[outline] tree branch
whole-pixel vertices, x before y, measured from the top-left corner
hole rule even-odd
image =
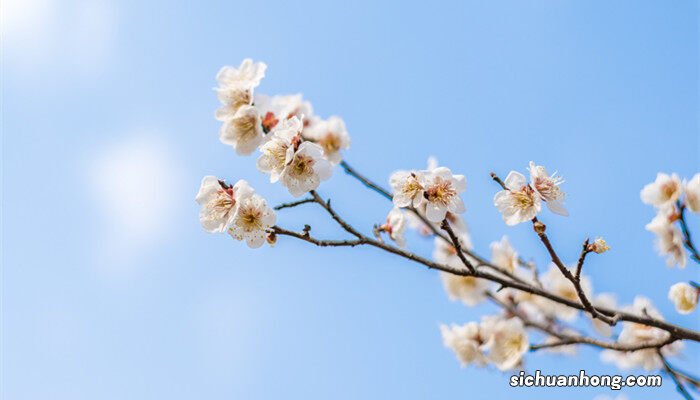
[[[680,201],[676,204],[679,210],[679,222],[683,236],[683,243],[690,253],[692,259],[700,264],[700,254],[694,244],[692,240],[691,234],[685,218],[685,213],[686,207]]]
[[[316,201],[314,198],[307,198],[300,200],[296,201],[287,203],[283,203],[278,205],[274,207],[274,210],[278,211],[287,208],[291,208],[304,204],[308,203],[312,203]]]
[[[671,377],[676,385],[678,392],[687,400],[693,400],[693,398],[687,390],[681,381],[681,378],[674,369],[668,362],[664,356],[658,348],[657,353],[659,357],[660,357],[666,371]]]
[[[450,225],[448,220],[445,218],[442,222],[441,226],[448,234],[455,249],[458,256],[462,262],[473,274],[476,270],[470,261],[466,257],[463,251],[460,240],[455,234]]]
[[[535,216],[532,220],[534,229],[550,255],[552,261],[566,278],[573,284],[579,298],[585,310],[594,318],[599,319],[612,326],[616,325],[617,318],[613,317],[611,318],[602,314],[593,306],[585,293],[580,280],[580,276],[577,277],[573,275],[560,259],[553,247],[546,233],[546,226],[537,219]],[[585,256],[581,256],[580,261],[582,267]],[[581,272],[578,270],[577,274]]]

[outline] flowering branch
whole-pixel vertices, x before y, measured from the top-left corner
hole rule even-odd
[[[429,268],[460,276],[471,276],[488,280],[499,284],[505,287],[511,288],[542,297],[568,307],[586,311],[585,307],[581,304],[548,292],[543,289],[524,283],[509,280],[487,272],[478,270],[474,272],[445,265],[431,261],[415,254],[378,241],[362,234],[342,219],[337,212],[314,191],[312,195],[316,203],[322,206],[343,229],[355,236],[359,240],[347,241],[334,241],[313,239],[306,235],[285,230],[275,226],[276,233],[295,237],[320,246],[347,246],[368,245],[379,248],[424,265]],[[647,315],[642,316],[601,307],[596,310],[608,316],[617,316],[621,320],[658,328],[668,332],[675,340],[686,339],[700,342],[700,333],[683,328],[657,319]]]
[[[586,295],[581,283],[580,270],[585,259],[585,254],[587,250],[585,250],[580,258],[577,268],[576,276],[573,275],[560,259],[553,247],[546,233],[546,226],[535,218],[532,221],[534,229],[547,250],[554,264],[558,267],[560,271],[574,286],[578,296],[585,310],[590,313],[593,318],[599,319],[612,326],[616,325],[617,319],[616,315],[610,318],[600,313],[591,303]],[[586,249],[588,245],[586,242]]]
[[[595,346],[620,366],[631,365],[666,370],[674,377],[681,393],[687,394],[681,382],[695,384],[694,378],[671,367],[665,358],[678,352],[682,340],[700,341],[700,332],[668,323],[646,298],[637,297],[630,308],[619,308],[610,294],[592,295],[589,278],[582,274],[588,253],[602,253],[610,249],[602,238],[584,241],[577,263],[571,268],[566,266],[555,250],[538,215],[545,205],[554,214],[568,215],[561,190],[562,178],[531,162],[529,168],[529,180],[521,173],[512,170],[503,181],[493,172],[490,177],[503,189],[494,195],[493,202],[508,226],[530,222],[553,262],[549,270],[540,276],[537,266],[519,256],[506,236],[490,245],[491,257],[485,258],[474,251],[466,224],[460,215],[466,211],[460,193],[466,190],[466,178],[430,160],[426,169],[397,171],[390,178],[390,191],[361,173],[344,160],[342,152],[351,146],[345,123],[338,117],[323,119],[313,115],[311,105],[299,96],[261,96],[253,93],[265,74],[266,65],[245,60],[239,68],[225,67],[219,72],[217,94],[222,104],[215,116],[222,122],[220,140],[243,156],[259,150],[258,169],[286,188],[293,197],[309,196],[270,208],[265,200],[243,179],[232,185],[212,176],[205,177],[195,200],[201,204],[200,221],[208,232],[225,232],[254,248],[275,243],[280,236],[295,238],[319,247],[373,247],[439,272],[449,297],[470,306],[489,299],[503,312],[460,326],[441,326],[444,344],[453,349],[462,364],[485,365],[490,362],[503,371],[521,366],[525,352],[577,345]],[[659,249],[670,257],[668,262],[684,266],[688,251],[694,260],[700,262],[700,257],[691,239],[684,211],[700,212],[700,173],[687,183],[674,175],[658,174],[657,181],[641,190],[642,200],[658,208],[658,215],[646,228],[657,234]],[[349,175],[394,205],[383,223],[374,223],[371,236],[348,223],[333,206],[316,192],[319,185],[330,177],[335,166],[339,166]],[[308,224],[300,231],[286,229],[277,224],[276,211],[292,208],[314,202],[346,233],[347,239],[327,239],[314,237]],[[700,288],[681,281],[670,289],[669,296],[680,313],[691,313],[697,305]],[[435,240],[435,250],[431,260],[406,249],[405,229],[407,224]],[[590,316],[589,322],[600,335],[610,337],[618,321],[622,321],[622,329],[615,339],[600,339],[574,328],[571,322],[580,312]],[[527,331],[546,336],[546,342],[531,345]],[[529,276],[523,275],[524,268],[529,269]]]

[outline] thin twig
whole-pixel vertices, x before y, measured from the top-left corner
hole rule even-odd
[[[635,344],[627,344],[600,340],[578,335],[571,334],[559,331],[544,323],[531,320],[527,315],[520,311],[515,304],[510,304],[499,299],[491,293],[487,293],[487,297],[497,304],[522,321],[524,325],[531,327],[545,333],[558,339],[558,342],[533,345],[529,348],[532,352],[540,349],[568,345],[582,344],[607,349],[619,351],[635,351],[652,348],[660,348],[676,341],[678,339],[670,338],[658,341]]]
[[[590,251],[588,248],[589,244],[589,239],[587,238],[584,242],[582,246],[582,250],[579,257],[576,268],[575,277],[576,280],[580,280],[581,275],[586,256]]]
[[[450,225],[446,217],[442,222],[441,226],[448,234],[459,258],[462,262],[471,272],[475,273],[476,270],[470,261],[466,257],[462,249],[461,243],[459,239],[455,234]]]
[[[693,400],[693,398],[682,383],[680,378],[661,352],[661,350],[657,348],[657,353],[661,360],[664,366],[664,368],[671,377],[676,385],[678,392],[687,400]]]
[[[695,246],[692,240],[691,234],[685,218],[685,212],[686,206],[679,201],[677,204],[679,211],[679,222],[683,236],[683,243],[690,253],[692,259],[700,264],[700,253]]]
[[[564,264],[554,249],[546,233],[546,226],[537,220],[537,216],[532,219],[533,226],[537,234],[547,250],[553,263],[557,266],[561,273],[573,284],[579,298],[585,310],[593,317],[601,320],[612,326],[616,325],[617,319],[608,317],[597,311],[588,298],[581,284],[580,275],[578,280]]]
[[[308,198],[304,199],[292,202],[279,204],[273,208],[278,211],[287,208],[291,208],[304,204],[308,203],[312,203],[316,201],[314,198]]]
[[[610,318],[615,322],[618,320],[636,323],[661,329],[668,332],[675,341],[685,339],[700,342],[700,332],[687,329],[647,315],[643,316],[605,307],[596,307],[597,312]],[[532,285],[521,280],[516,280],[495,275],[482,270],[477,270],[473,277],[483,278],[501,285],[545,298],[566,306],[580,310],[587,311],[583,305],[551,293],[540,287]],[[404,250],[382,243],[376,242],[370,239],[370,244],[424,265],[429,268],[439,270],[461,276],[469,276],[471,272],[442,265],[426,259]],[[497,271],[498,267],[482,260],[478,255],[474,254],[474,258],[482,265],[487,265]],[[434,226],[427,224],[435,234],[448,241],[445,235],[436,230]],[[363,181],[368,180],[354,170],[352,175]],[[378,185],[373,186],[379,188],[378,193],[389,194]],[[470,252],[464,251],[471,256]],[[391,197],[385,195],[386,199]],[[420,212],[415,215],[420,216]]]

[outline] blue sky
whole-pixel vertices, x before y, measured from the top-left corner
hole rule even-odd
[[[556,248],[572,263],[585,236],[603,235],[614,249],[586,265],[596,291],[615,291],[620,302],[630,302],[637,293],[649,296],[669,321],[699,329],[698,315],[678,316],[665,296],[674,282],[699,278],[696,264],[684,270],[668,269],[652,249],[652,235],[642,229],[654,212],[639,201],[639,190],[661,170],[689,177],[699,169],[698,108],[698,6],[696,2],[515,1],[422,3],[390,2],[180,2],[12,0],[3,3],[2,112],[2,394],[4,399],[97,399],[444,398],[448,397],[582,399],[614,394],[606,389],[508,389],[508,376],[492,370],[462,369],[440,342],[438,323],[465,322],[495,310],[488,305],[470,309],[447,300],[436,274],[371,249],[317,249],[288,239],[255,252],[223,235],[202,232],[194,197],[203,174],[247,180],[273,204],[290,199],[283,187],[270,185],[250,157],[240,157],[218,141],[214,76],[220,67],[250,57],[269,65],[260,93],[304,93],[321,116],[342,115],[354,142],[346,160],[382,183],[395,168],[422,168],[429,154],[468,178],[466,217],[477,249],[486,254],[490,242],[507,234],[520,253],[547,267],[546,253],[527,226],[505,227],[490,200],[497,189],[487,174],[525,168],[532,159],[565,176],[570,218],[543,213]],[[351,222],[366,229],[383,219],[390,206],[337,170],[320,189]],[[548,373],[569,373],[584,368],[591,374],[615,373],[616,369],[599,361],[597,352],[583,348],[575,359],[531,353],[527,366]],[[338,237],[342,235],[319,211],[310,207],[279,213],[279,225],[296,229],[309,222],[319,236]],[[629,399],[671,398],[675,391],[669,381],[662,389],[626,391]],[[700,346],[689,344],[678,366],[700,371]],[[410,235],[411,249],[429,256],[432,243]],[[690,221],[700,237],[698,217]]]

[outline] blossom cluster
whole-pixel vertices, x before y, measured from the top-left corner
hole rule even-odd
[[[221,69],[217,75],[218,86],[216,90],[221,106],[216,113],[216,118],[223,122],[219,136],[222,143],[229,145],[240,155],[250,155],[257,149],[260,153],[256,166],[260,171],[269,175],[272,183],[279,182],[286,187],[292,196],[297,197],[318,187],[320,183],[331,176],[333,165],[337,165],[342,159],[341,151],[350,148],[350,138],[342,118],[334,116],[324,120],[314,114],[312,105],[299,94],[293,95],[267,96],[253,93],[265,75],[266,64],[247,59],[237,68],[228,66]]]
[[[265,75],[267,66],[263,63],[245,59],[238,68],[227,66],[222,68],[217,75],[218,86],[216,92],[221,105],[214,115],[222,124],[219,135],[220,142],[232,146],[238,155],[249,155],[258,150],[257,169],[269,176],[271,183],[280,182],[295,198],[316,188],[332,175],[332,167],[342,160],[341,151],[350,148],[350,139],[342,119],[333,115],[326,120],[314,115],[312,105],[299,94],[293,95],[267,96],[254,93]],[[237,240],[245,240],[250,247],[258,247],[262,245],[266,236],[273,242],[270,230],[275,221],[275,215],[260,195],[254,193],[246,181],[238,181],[234,186],[229,186],[213,176],[207,176],[202,182],[196,201],[201,204],[200,220],[204,229],[210,232],[228,231]]]
[[[268,230],[275,224],[276,216],[273,210],[267,205],[266,200],[256,193],[246,180],[240,180],[231,187],[223,181],[213,176],[205,176],[202,181],[195,201],[201,205],[200,220],[204,229],[209,232],[222,232],[226,231],[235,239],[241,241],[245,240],[250,247],[255,248],[262,246],[268,236]]]
[[[382,234],[403,249],[407,244],[406,232],[409,227],[426,236],[433,236],[433,261],[441,266],[440,277],[448,298],[472,307],[490,299],[503,307],[503,311],[463,325],[440,325],[443,343],[454,352],[462,365],[493,366],[503,371],[523,367],[523,355],[531,348],[528,329],[539,326],[549,350],[573,355],[577,348],[569,343],[556,343],[567,335],[581,336],[572,325],[583,313],[599,336],[615,337],[614,327],[595,315],[596,309],[615,309],[617,301],[611,293],[594,293],[590,278],[580,272],[587,253],[601,254],[611,249],[604,239],[586,240],[578,264],[566,266],[552,253],[553,261],[541,275],[534,263],[522,259],[506,235],[491,244],[489,261],[474,253],[468,226],[463,218],[465,206],[460,194],[466,191],[466,178],[430,158],[425,169],[398,170],[388,178],[392,194],[379,190],[393,201],[393,205],[383,222],[374,226],[376,241],[350,229],[346,229],[362,240],[346,244],[369,243],[387,250]],[[214,115],[222,123],[219,136],[221,142],[232,147],[238,155],[247,156],[257,151],[256,169],[268,175],[271,183],[279,183],[295,198],[311,191],[314,197],[278,207],[282,208],[314,201],[324,206],[342,226],[342,221],[314,191],[331,176],[334,167],[340,164],[350,173],[351,168],[342,161],[344,152],[351,146],[344,120],[334,115],[324,120],[314,114],[312,105],[300,95],[265,96],[255,92],[266,74],[266,64],[246,59],[237,67],[224,67],[218,72],[216,92],[221,105]],[[275,226],[276,213],[246,180],[240,180],[232,185],[214,176],[205,176],[195,199],[201,207],[199,216],[202,227],[209,232],[224,232],[253,248],[275,243],[276,235],[290,232]],[[674,175],[661,174],[641,191],[641,200],[656,207],[657,215],[645,228],[657,235],[657,246],[669,265],[685,266],[688,256],[685,247],[700,261],[684,231],[675,222],[683,220],[684,209],[700,214],[700,173],[687,182]],[[508,226],[536,220],[544,203],[551,212],[564,216],[569,214],[564,206],[565,194],[560,187],[564,180],[555,173],[550,175],[544,167],[531,161],[528,169],[529,177],[512,170],[503,181],[494,176],[504,189],[494,194],[493,203]],[[640,367],[648,369],[659,369],[663,363],[658,351],[665,356],[680,352],[681,341],[670,341],[659,348],[649,347],[633,351],[604,350],[600,357],[623,368]],[[645,345],[671,339],[669,331],[647,325],[624,321],[615,343],[632,346]],[[697,307],[700,284],[680,282],[670,288],[668,295],[679,313],[690,313]],[[486,267],[499,277],[541,290],[552,296],[541,296],[503,284],[500,288],[478,272]],[[647,298],[637,297],[633,304],[622,308],[629,313],[664,320]],[[315,243],[307,226],[300,237]],[[548,245],[546,234],[534,226],[544,243]],[[343,241],[325,241],[323,245],[341,245]],[[390,248],[393,253],[406,254],[405,250]],[[584,312],[567,304],[581,304]]]
[[[646,204],[654,206],[657,211],[656,216],[646,225],[646,229],[656,235],[656,245],[659,252],[667,257],[667,266],[677,265],[683,269],[686,265],[688,256],[685,250],[682,232],[675,223],[679,219],[681,206],[695,213],[700,213],[700,173],[695,175],[690,181],[682,181],[676,173],[670,175],[663,173],[658,173],[655,181],[645,186],[640,193],[641,200]]]
[[[491,363],[501,370],[510,370],[521,364],[523,354],[529,349],[528,335],[521,320],[516,318],[508,318],[497,316],[482,317],[481,323],[472,322],[462,325],[440,325],[444,346],[452,348],[463,367],[472,364],[479,366],[484,366]]]
[[[683,180],[676,174],[658,173],[655,181],[644,186],[640,193],[641,201],[656,208],[656,216],[644,227],[656,236],[655,244],[660,254],[666,256],[666,263],[669,267],[677,265],[681,268],[685,268],[688,258],[688,254],[686,250],[686,239],[682,230],[677,224],[685,217],[683,213],[686,209],[696,214],[700,213],[700,173],[696,174],[689,180]],[[696,284],[680,282],[670,287],[668,296],[675,306],[678,313],[687,314],[693,311],[697,306],[700,289]]]
[[[494,204],[501,213],[506,225],[514,225],[531,220],[537,216],[541,210],[544,201],[551,212],[567,217],[568,213],[564,206],[565,193],[558,187],[565,181],[555,173],[550,176],[543,166],[530,162],[529,168],[530,182],[528,183],[525,176],[520,172],[512,171],[508,174],[504,182],[504,190],[498,192],[494,197]]]

